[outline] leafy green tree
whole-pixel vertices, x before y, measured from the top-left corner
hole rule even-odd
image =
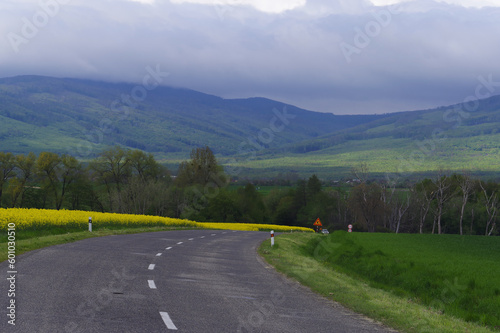
[[[311,199],[308,200],[308,204],[299,211],[297,215],[297,220],[301,226],[307,227],[311,227],[316,219],[320,218],[324,229],[332,226],[337,219],[338,213],[338,206],[337,197],[333,191],[320,191],[314,195]]]
[[[149,215],[165,215],[168,207],[169,193],[168,188],[171,182],[171,177],[168,169],[157,162],[152,154],[147,154],[139,150],[127,151],[127,157],[130,169],[130,174],[128,175],[127,182],[122,186],[121,190],[114,193],[114,202],[121,202],[121,211],[127,213]]]
[[[57,210],[61,209],[64,200],[67,193],[71,191],[72,187],[77,180],[83,178],[83,172],[81,163],[74,157],[69,155],[64,154],[61,156],[60,181],[60,193],[59,200],[56,204],[56,208]]]
[[[282,189],[272,189],[268,194],[268,195],[263,198],[264,203],[268,212],[276,212],[276,211],[281,199],[286,196],[289,195],[290,191]]]
[[[299,182],[298,185],[295,199],[297,212],[296,215],[297,224],[306,227],[311,227],[314,221],[319,217],[324,226],[331,225],[336,217],[337,207],[336,208],[337,203],[334,196],[322,190],[322,183],[316,175],[312,175],[307,182],[303,181]]]
[[[109,207],[110,211],[116,211],[120,212],[122,209],[121,196],[121,192],[124,185],[128,180],[131,174],[130,160],[127,152],[117,145],[104,151],[95,159],[90,164],[90,168],[94,173],[97,181],[105,186],[108,198]],[[113,202],[113,197],[118,200],[116,208]],[[115,191],[119,193],[116,197],[114,194]]]
[[[195,220],[215,222],[241,222],[241,214],[240,210],[238,206],[237,199],[232,191],[225,188],[220,190],[218,195],[209,200],[207,206],[196,215],[194,216]]]
[[[98,194],[95,187],[93,183],[90,179],[88,170],[83,168],[81,173],[73,182],[70,187],[66,200],[68,202],[67,206],[73,210],[86,210],[106,212],[104,206],[99,198]]]
[[[58,174],[58,168],[61,162],[60,155],[50,152],[42,152],[38,157],[36,163],[37,176],[41,179],[42,188],[44,195],[44,203],[46,202],[50,194],[54,195],[55,202],[59,202],[58,187],[59,183]]]
[[[208,185],[219,188],[225,185],[228,180],[224,174],[222,166],[219,165],[211,149],[207,146],[203,148],[196,148],[192,150],[190,155],[191,159],[190,161],[181,162],[176,180],[176,183],[180,186],[185,187],[195,185],[207,186]]]
[[[81,175],[82,169],[81,165],[75,157],[65,154],[61,156],[57,154],[49,152],[42,152],[37,159],[36,164],[39,176],[42,177],[45,189],[53,194],[55,203],[55,207],[57,210],[61,209],[66,195],[72,183]]]
[[[296,188],[294,192],[294,210],[295,214],[303,207],[307,205],[308,200],[307,195],[307,183],[303,180],[298,180]]]
[[[188,218],[192,218],[192,216],[197,216],[199,212],[204,210],[212,199],[219,195],[220,189],[227,184],[227,178],[223,171],[223,167],[219,165],[213,153],[208,146],[201,148],[194,148],[191,152],[191,160],[187,161],[181,163],[175,182],[176,186],[182,189],[183,193],[182,197],[183,201],[181,205],[181,216]]]
[[[180,218],[183,212],[186,202],[185,196],[184,189],[179,187],[174,184],[168,188],[168,192],[167,195],[169,199],[167,203],[166,212],[165,210],[165,215],[175,218]]]
[[[249,223],[263,223],[266,218],[266,211],[264,203],[262,197],[258,192],[253,184],[249,183],[243,188],[239,188],[237,192],[238,200],[238,206],[240,211],[242,215],[240,222]]]
[[[9,179],[15,176],[14,167],[15,169],[15,158],[13,154],[9,152],[8,153],[0,152],[0,208],[2,205],[2,200],[3,190]]]
[[[321,192],[322,188],[322,186],[321,182],[318,177],[314,174],[308,179],[307,186],[307,190],[306,188],[308,198],[311,199],[316,195]]]
[[[294,226],[298,225],[297,222],[297,215],[295,207],[295,199],[293,195],[288,195],[281,198],[274,214],[273,220],[275,224],[282,225],[289,225]]]
[[[29,183],[31,182],[35,172],[35,165],[37,157],[32,151],[28,155],[15,155],[15,163],[17,171],[17,175],[14,182],[10,184],[11,194],[11,206],[15,207],[19,204],[20,207],[23,207],[23,203],[24,194]]]
[[[153,154],[149,153],[147,154],[142,151],[138,150],[133,150],[128,152],[127,157],[128,158],[133,175],[138,177],[141,181],[145,182],[149,180],[158,180],[163,177],[166,180],[171,180],[169,170],[157,162],[154,158]]]

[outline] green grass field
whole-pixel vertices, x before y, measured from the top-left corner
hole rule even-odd
[[[367,280],[373,286],[392,291],[402,296],[413,298],[418,302],[465,320],[491,326],[500,326],[500,239],[495,237],[442,235],[378,234],[337,232],[327,237],[328,243],[322,250],[331,250],[324,259],[325,263],[343,271],[353,274]],[[312,255],[318,244],[317,238],[306,247]]]
[[[406,332],[463,332],[500,331],[500,237],[437,235],[379,234],[336,232],[327,236],[315,235],[284,235],[276,238],[278,249],[264,250],[269,245],[262,245],[261,252],[268,261],[282,271],[322,294],[346,305],[351,308]],[[310,273],[316,269],[318,273]]]
[[[464,170],[468,170],[472,173],[485,173],[489,178],[496,177],[499,167],[499,150],[500,134],[472,137],[452,137],[434,144],[432,153],[423,152],[418,145],[419,140],[408,139],[380,138],[365,140],[354,140],[322,150],[299,154],[295,153],[279,154],[265,154],[253,160],[241,161],[236,166],[245,169],[245,173],[252,176],[256,173],[262,176],[272,177],[284,172],[293,170],[303,177],[314,174],[323,179],[339,179],[353,177],[352,169],[358,166],[362,163],[366,163],[369,172],[375,175],[385,175],[385,173],[400,174],[405,178],[412,174],[419,175],[426,174],[433,175],[440,170],[447,170],[460,173]],[[220,159],[224,163],[226,159]]]

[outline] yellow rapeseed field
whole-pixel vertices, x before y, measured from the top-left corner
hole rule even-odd
[[[93,227],[133,227],[164,226],[196,228],[220,229],[255,231],[264,230],[272,230],[284,232],[289,231],[301,231],[312,232],[313,230],[309,228],[261,224],[225,223],[205,223],[165,217],[125,214],[106,213],[83,211],[32,209],[12,208],[8,209],[0,208],[0,230],[4,231],[14,224],[17,231],[28,230],[39,230],[57,227],[72,229],[80,229],[84,230],[88,228],[89,217],[92,217],[92,221]]]
[[[286,232],[295,231],[310,232],[314,232],[314,230],[310,228],[300,227],[295,227],[279,225],[265,224],[257,224],[235,223],[222,223],[200,222],[196,222],[199,227],[210,229],[226,229],[231,230],[254,231],[264,231],[273,230],[277,232]]]

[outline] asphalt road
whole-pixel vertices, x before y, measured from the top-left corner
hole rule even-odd
[[[0,272],[5,277],[0,280],[0,332],[64,332],[68,333],[89,332],[207,332],[389,332],[390,330],[321,297],[274,271],[256,253],[256,248],[261,241],[269,237],[269,233],[198,230],[149,233],[95,238],[33,251],[17,257],[15,283],[11,285],[8,262],[0,263]],[[6,308],[15,300],[15,326],[8,323],[11,310]],[[7,295],[13,286],[15,290],[15,297]]]

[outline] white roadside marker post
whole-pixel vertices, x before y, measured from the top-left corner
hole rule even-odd
[[[271,233],[271,246],[274,246],[274,230],[272,230]]]
[[[92,232],[92,217],[89,217],[89,232]]]

